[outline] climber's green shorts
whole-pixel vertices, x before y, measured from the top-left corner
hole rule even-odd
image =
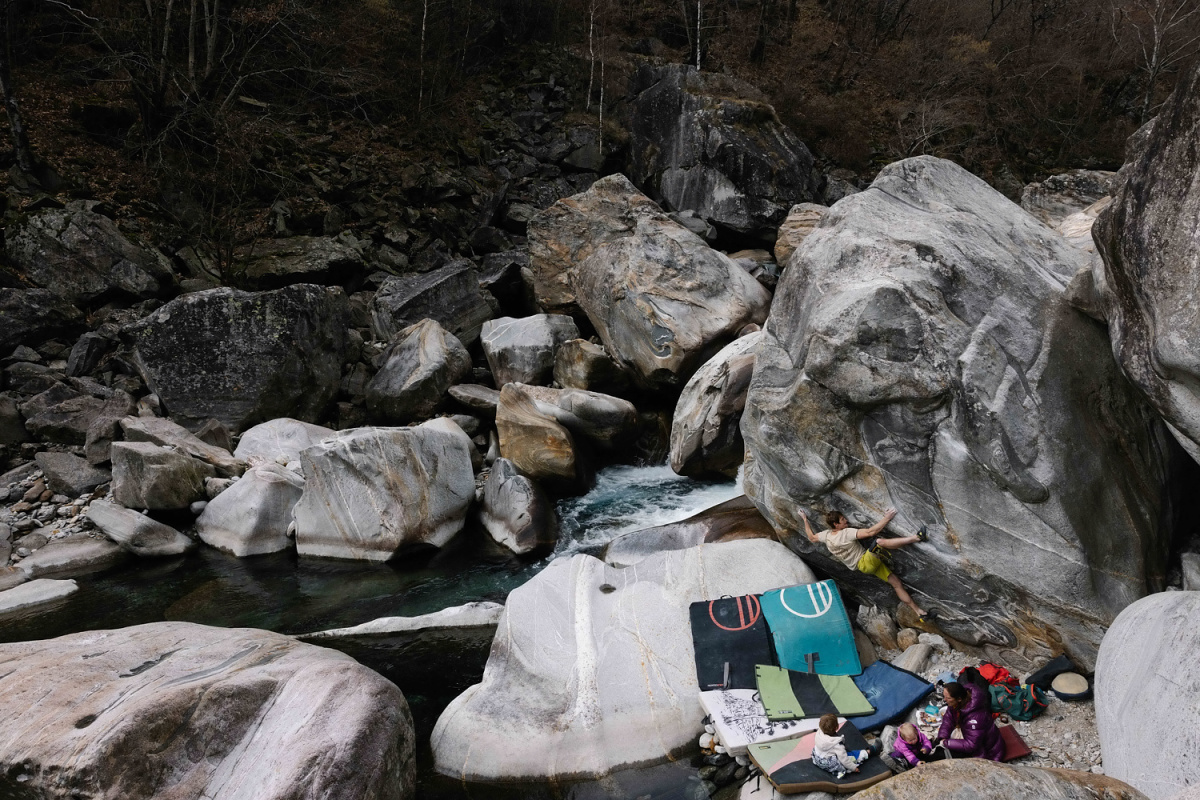
[[[860,572],[877,576],[881,580],[886,583],[891,574],[889,569],[872,551],[865,551],[857,563],[856,568]]]

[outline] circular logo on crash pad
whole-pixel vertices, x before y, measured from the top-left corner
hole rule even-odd
[[[710,618],[717,627],[727,631],[738,631],[745,630],[753,626],[761,616],[761,606],[757,597],[752,595],[734,598],[737,611],[737,624],[726,625],[719,620],[713,606],[719,601],[710,601],[709,606]],[[732,616],[731,610],[729,613],[722,613],[721,617]],[[728,621],[733,623],[732,618]]]
[[[827,582],[823,582],[797,587],[789,587],[780,591],[779,597],[781,605],[793,615],[804,618],[815,618],[823,616],[833,607],[834,597],[833,592]],[[800,590],[792,595],[792,604],[788,603],[788,590]],[[804,600],[803,589],[807,589],[808,603]],[[807,605],[810,610],[797,610]]]

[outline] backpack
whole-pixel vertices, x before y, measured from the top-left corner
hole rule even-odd
[[[1014,687],[1001,683],[991,685],[989,689],[992,711],[1006,713],[1010,719],[1020,721],[1029,721],[1040,715],[1047,706],[1046,692],[1037,686],[1029,685]]]
[[[998,665],[986,662],[979,665],[978,672],[989,685],[1002,684],[1014,687],[1018,685],[1017,679],[1013,678],[1007,669]]]

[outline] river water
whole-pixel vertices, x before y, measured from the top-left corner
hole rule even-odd
[[[413,616],[480,599],[503,602],[510,591],[530,579],[556,557],[595,552],[623,533],[680,520],[742,493],[736,482],[708,482],[679,477],[666,466],[646,467],[615,466],[599,471],[595,487],[587,495],[558,502],[561,526],[560,540],[552,555],[535,560],[519,559],[492,542],[481,530],[469,527],[438,553],[390,564],[299,558],[292,552],[239,559],[204,546],[190,556],[154,561],[134,561],[108,572],[75,578],[81,590],[55,607],[36,614],[0,620],[0,642],[42,639],[88,630],[108,629],[164,620],[185,621],[224,627],[252,627],[292,634],[349,626],[385,616]],[[440,656],[425,669],[394,659],[363,661],[397,683],[408,698],[418,730],[419,798],[477,797],[668,798],[696,797],[695,768],[685,763],[635,771],[596,783],[507,787],[465,785],[433,775],[427,738],[440,711],[458,693],[481,678],[486,649]],[[413,656],[430,661],[428,654]]]

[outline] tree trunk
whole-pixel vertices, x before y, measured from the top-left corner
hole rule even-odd
[[[3,29],[0,33],[0,88],[9,122],[16,163],[21,172],[28,176],[36,178],[36,163],[13,84],[10,65],[11,31],[12,22],[10,18],[12,3],[6,2],[0,15],[0,25]]]

